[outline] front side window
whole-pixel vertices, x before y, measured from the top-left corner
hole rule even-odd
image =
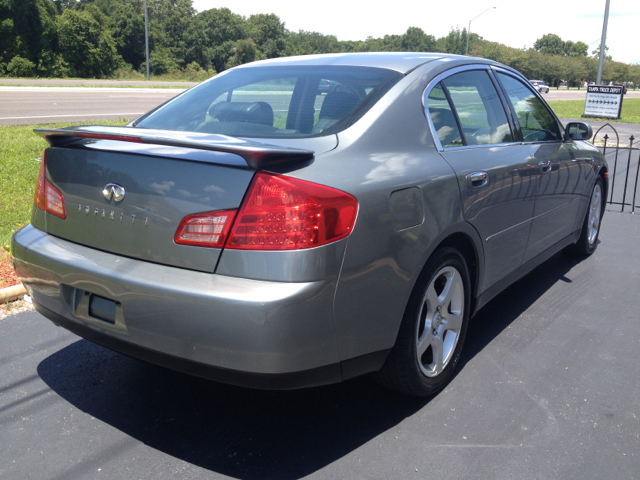
[[[403,76],[399,73],[388,69],[364,67],[324,66],[244,67],[225,72],[181,95],[137,122],[135,127],[252,137],[277,138],[294,138],[327,135],[339,132],[354,123]]]
[[[526,142],[549,141],[558,141],[561,137],[555,119],[543,103],[524,83],[509,75],[501,73],[496,73],[504,88],[516,114],[522,131],[523,139]]]

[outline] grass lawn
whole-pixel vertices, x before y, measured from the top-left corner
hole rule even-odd
[[[11,235],[25,224],[29,223],[33,202],[34,192],[40,165],[39,161],[47,144],[41,137],[32,132],[33,128],[57,128],[75,125],[80,123],[57,123],[57,124],[22,126],[0,126],[0,190],[1,194],[0,199],[0,246],[9,249]],[[122,120],[116,121],[100,121],[105,125],[125,125],[129,120]],[[95,124],[95,122],[86,122],[85,124]]]
[[[585,100],[560,100],[558,101],[548,101],[549,104],[560,118],[571,118],[580,119],[584,112]],[[617,120],[607,119],[589,119],[592,120],[599,120],[611,122],[618,122],[640,124],[640,98],[627,98],[623,100],[621,118]]]

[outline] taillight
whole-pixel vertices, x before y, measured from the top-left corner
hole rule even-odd
[[[40,171],[34,201],[37,206],[44,211],[52,214],[64,219],[66,218],[66,213],[64,203],[64,198],[61,192],[46,179],[46,149],[42,158]]]
[[[290,250],[316,247],[336,241],[349,235],[355,222],[358,204],[354,197],[344,192],[328,187],[289,177],[259,171],[255,176],[239,210],[228,210],[196,214],[183,218],[173,240],[179,244],[249,250]]]
[[[237,210],[227,210],[225,211],[209,212],[192,215],[185,217],[181,222],[174,237],[175,243],[179,244],[212,247],[223,247]]]
[[[357,211],[357,200],[347,193],[324,186],[293,178],[259,171],[254,178],[244,201],[240,209],[225,248],[251,250],[289,250],[316,247],[344,238],[352,231]]]

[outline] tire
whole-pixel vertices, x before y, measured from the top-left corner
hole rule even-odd
[[[442,389],[448,382],[459,360],[466,333],[470,311],[470,285],[468,269],[465,260],[457,250],[447,247],[436,250],[427,262],[410,298],[394,345],[383,367],[374,377],[380,384],[411,396],[422,397],[433,395]]]
[[[596,250],[597,246],[604,206],[603,195],[604,192],[602,179],[598,176],[592,191],[589,204],[583,223],[579,240],[570,247],[570,252],[579,256],[589,256]]]

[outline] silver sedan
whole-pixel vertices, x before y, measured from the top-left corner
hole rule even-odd
[[[164,366],[219,381],[267,389],[295,388],[333,383],[369,373],[386,386],[416,397],[431,395],[445,387],[460,357],[469,319],[496,294],[562,249],[584,256],[595,251],[608,186],[606,161],[588,141],[592,129],[581,122],[563,126],[527,79],[509,67],[484,59],[424,53],[363,53],[280,58],[248,64],[226,71],[191,89],[123,127],[78,127],[37,131],[51,144],[43,156],[31,223],[14,235],[12,249],[17,273],[32,296],[36,309],[53,322],[103,346]],[[322,91],[321,81],[340,85],[340,90]]]

